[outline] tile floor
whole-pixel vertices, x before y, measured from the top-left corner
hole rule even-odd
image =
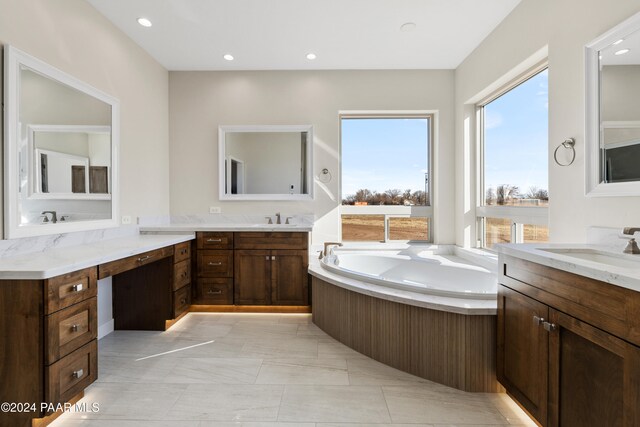
[[[86,392],[82,403],[99,404],[99,412],[68,412],[53,423],[52,427],[305,427],[420,426],[535,426],[505,394],[466,393],[421,379],[386,366],[362,355],[337,342],[312,324],[310,315],[290,314],[202,314],[190,313],[168,332],[117,331],[99,341],[99,378]]]

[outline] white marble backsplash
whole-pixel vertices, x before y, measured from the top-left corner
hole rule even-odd
[[[267,223],[266,217],[271,217],[274,225],[276,221],[275,215],[257,214],[198,214],[194,215],[155,216],[140,217],[137,224],[142,227],[150,227],[174,225],[187,224],[226,225],[263,224]],[[290,218],[290,224],[312,227],[315,217],[313,214],[288,214],[282,211],[281,216],[281,221],[284,225],[286,218]]]
[[[47,251],[56,248],[61,248],[91,243],[118,238],[127,237],[139,234],[139,227],[136,225],[130,225],[96,230],[67,233],[5,240],[0,240],[0,258],[4,258],[32,253],[38,253]]]
[[[597,226],[592,226],[587,229],[587,243],[600,246],[603,246],[611,250],[621,252],[626,246],[631,236],[625,237],[622,234],[622,228],[605,227]],[[636,240],[640,241],[640,232],[636,232],[635,235]]]

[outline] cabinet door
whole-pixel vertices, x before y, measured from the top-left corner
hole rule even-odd
[[[640,426],[640,348],[563,313],[550,308],[550,337],[549,372],[550,389],[549,425],[567,427],[627,427]]]
[[[548,383],[548,333],[541,325],[548,319],[548,306],[503,286],[499,286],[498,294],[497,375],[499,381],[506,389],[531,415],[543,425],[546,425],[547,417]]]
[[[308,258],[307,251],[301,250],[271,250],[273,266],[272,273],[272,303],[275,305],[308,305],[308,283],[307,272]]]
[[[235,250],[234,259],[234,300],[236,305],[271,305],[271,251],[265,250]]]

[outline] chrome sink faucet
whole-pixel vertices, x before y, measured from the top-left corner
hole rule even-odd
[[[55,224],[58,220],[57,219],[57,215],[56,211],[45,211],[41,212],[41,215],[45,215],[45,218],[47,214],[51,214],[51,218],[50,221]],[[48,217],[47,218],[48,220]]]
[[[629,240],[627,245],[623,251],[623,253],[634,254],[640,254],[640,250],[634,237],[633,237],[636,232],[640,232],[640,227],[626,227],[622,230],[622,234],[621,238],[628,238]]]
[[[281,224],[281,214],[279,213],[277,213],[275,214],[276,218],[276,224]]]

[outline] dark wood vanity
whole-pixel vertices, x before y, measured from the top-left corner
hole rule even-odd
[[[640,293],[635,291],[513,257],[501,254],[498,300],[497,371],[498,378],[507,391],[540,425],[556,427],[618,426],[631,427],[640,425]]]
[[[56,405],[77,400],[81,397],[85,388],[97,379],[97,279],[113,276],[113,304],[115,329],[135,329],[164,330],[189,310],[191,296],[190,277],[191,260],[190,242],[183,242],[43,280],[0,280],[0,386],[0,401],[30,406],[28,411],[0,412],[0,426],[31,426],[32,418],[43,418],[53,411],[41,404]],[[46,418],[39,425],[45,425],[50,421]]]
[[[198,277],[194,304],[199,305],[233,306],[240,310],[240,306],[298,306],[305,307],[309,305],[308,277],[308,233],[304,232],[197,232],[197,244],[196,269]]]

